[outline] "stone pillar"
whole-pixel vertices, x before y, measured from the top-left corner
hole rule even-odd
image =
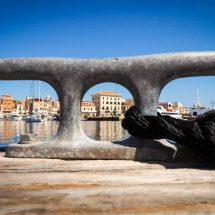
[[[61,82],[60,104],[61,104],[60,122],[58,132],[58,136],[57,140],[61,142],[70,141],[70,145],[71,144],[75,142],[74,140],[79,138],[83,135],[84,135],[81,128],[80,120],[80,116],[81,94],[81,89],[80,82],[77,81],[77,79],[68,78],[64,78]]]

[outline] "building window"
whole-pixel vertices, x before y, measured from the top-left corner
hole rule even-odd
[[[109,103],[112,104],[112,102]]]
[[[116,102],[113,103],[116,104]]]
[[[106,108],[102,107],[102,111],[103,110]]]
[[[109,104],[109,102],[106,102],[106,104]]]

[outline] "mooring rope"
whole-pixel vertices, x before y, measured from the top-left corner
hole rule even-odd
[[[136,106],[133,106],[127,110],[125,114],[125,117],[122,122],[122,127],[127,130],[133,136],[148,139],[169,139],[186,146],[202,152],[208,155],[215,155],[215,110],[208,111],[202,115],[195,118],[196,119],[190,120],[176,119],[169,116],[160,116],[147,115],[141,116],[140,112]]]

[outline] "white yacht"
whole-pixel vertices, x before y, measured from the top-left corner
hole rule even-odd
[[[160,114],[162,116],[170,116],[177,119],[182,119],[182,115],[181,117],[179,110],[174,111],[168,110],[167,110],[162,106],[158,106],[157,109],[158,114]]]

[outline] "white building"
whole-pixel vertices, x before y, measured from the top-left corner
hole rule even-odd
[[[122,113],[121,105],[122,101],[122,96],[119,94],[112,92],[99,92],[92,95],[92,101],[95,105],[98,117],[99,116],[112,116],[121,115]]]
[[[95,103],[93,103],[89,101],[82,101],[81,106],[81,117],[83,117],[96,116],[96,108],[94,104]]]
[[[18,101],[14,100],[14,105],[12,113],[12,115],[15,115],[20,116],[24,114],[24,110],[25,106],[24,101]]]

